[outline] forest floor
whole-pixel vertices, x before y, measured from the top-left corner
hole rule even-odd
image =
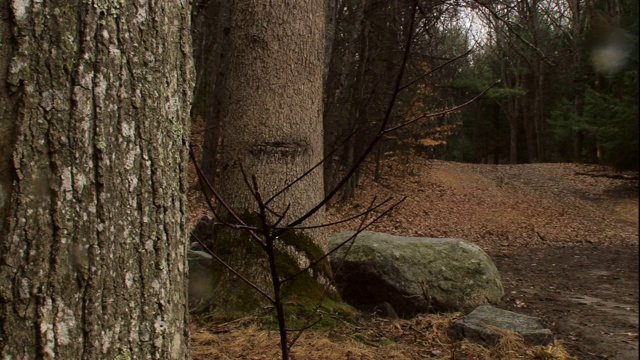
[[[540,318],[563,345],[559,347],[507,349],[483,349],[466,342],[451,342],[442,329],[461,314],[421,316],[410,321],[369,318],[361,323],[322,334],[311,331],[300,340],[297,359],[464,359],[569,358],[562,354],[563,347],[577,359],[638,359],[638,173],[630,174],[631,179],[614,179],[603,176],[609,174],[603,167],[572,164],[486,165],[457,163],[414,158],[410,166],[400,166],[392,160],[384,166],[381,180],[374,182],[365,174],[354,199],[346,204],[334,204],[329,210],[329,218],[335,220],[363,211],[374,197],[399,199],[405,197],[404,203],[367,229],[401,235],[462,238],[478,244],[492,257],[501,274],[506,294],[499,307]],[[258,328],[248,319],[244,324],[211,328],[192,323],[194,358],[199,359],[271,359],[277,350],[276,332]],[[331,232],[356,229],[355,222],[332,227]],[[260,352],[260,341],[267,345]]]

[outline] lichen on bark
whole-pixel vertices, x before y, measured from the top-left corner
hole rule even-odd
[[[11,2],[12,17],[2,17],[0,31],[12,46],[11,52],[0,52],[1,79],[12,92],[6,96],[12,97],[15,110],[3,111],[1,130],[7,120],[12,128],[9,145],[1,141],[0,164],[11,171],[0,172],[0,186],[10,194],[0,218],[0,358],[112,359],[124,356],[131,358],[182,359],[188,357],[186,321],[186,180],[184,171],[189,137],[189,108],[193,76],[190,54],[190,7],[183,3],[160,2],[152,7],[136,2],[79,0],[66,2]],[[0,0],[1,8],[8,8],[8,0]],[[140,21],[142,12],[152,26]],[[6,28],[11,28],[11,36],[5,37]]]

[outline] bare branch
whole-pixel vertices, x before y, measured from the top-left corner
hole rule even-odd
[[[209,189],[216,199],[229,214],[237,223],[237,225],[224,223],[222,219],[216,211],[210,199],[205,195],[205,199],[210,209],[216,218],[227,226],[240,228],[244,230],[264,249],[266,245],[255,233],[257,229],[250,226],[243,222],[240,218],[221,197],[209,182],[196,160],[192,149],[190,149],[190,157],[196,169],[200,183],[204,191],[204,184],[206,184],[208,189]]]
[[[414,27],[417,7],[414,3],[410,19],[409,30],[401,67],[395,84],[394,91],[392,95],[379,131],[362,154],[360,156],[349,171],[325,197],[323,200],[296,220],[287,225],[287,227],[294,227],[302,223],[330,201],[347,182],[364,160],[371,152],[375,146],[385,134],[385,130],[390,120],[392,111],[396,102],[396,100],[400,91],[401,83],[406,67],[410,53],[414,32]],[[277,230],[275,236],[279,235],[285,230]]]
[[[430,70],[424,74],[405,85],[400,88],[400,91],[404,90],[412,85],[428,76],[446,66],[468,55],[473,51],[473,47],[461,54],[445,62]]]
[[[322,316],[320,316],[317,320],[311,323],[306,325],[303,327],[299,329],[285,329],[285,331],[290,332],[297,332],[301,333],[317,324],[322,320]],[[297,339],[298,338],[294,339],[293,339],[289,345],[289,348],[291,348],[294,344]]]
[[[204,250],[221,264],[248,285],[250,286],[271,302],[273,304],[275,304],[275,300],[269,295],[255,284],[235,270],[234,268],[229,265],[223,260],[215,254],[212,250],[207,247],[205,243],[201,240],[192,232],[191,234],[196,240],[203,248]]]
[[[347,143],[348,140],[356,134],[358,129],[354,128],[352,132],[338,145],[333,148],[323,159],[301,175],[293,181],[288,184],[283,188],[268,199],[264,203],[268,205],[272,201],[278,196],[305,177],[318,167],[323,164],[335,154],[335,152]]]
[[[407,198],[405,197],[392,206],[373,220],[366,225],[362,226],[366,220],[366,216],[364,217],[360,224],[356,233],[346,241],[340,244],[326,255],[323,257],[325,257],[332,253],[343,246],[350,241],[349,247],[342,258],[340,263],[337,268],[330,280],[325,286],[323,293],[313,311],[314,314],[318,312],[324,300],[328,294],[330,284],[335,283],[335,275],[341,267],[353,244],[353,240],[363,231],[369,226],[374,223],[380,218],[385,215],[402,202]],[[289,348],[291,348],[299,338],[303,331],[299,331],[294,337],[289,344]],[[303,330],[308,328],[313,325],[308,324],[312,321],[308,320],[310,321],[302,328]],[[289,279],[286,279],[281,282],[287,281]],[[371,208],[372,202],[369,208]]]
[[[347,218],[342,219],[334,222],[321,224],[317,225],[306,226],[288,227],[279,228],[277,229],[296,230],[303,230],[328,227],[351,221],[363,216],[375,210],[390,201],[392,197],[390,197],[376,205],[372,208],[364,211],[360,213]],[[374,196],[374,201],[376,199]]]
[[[552,66],[556,65],[552,60],[545,55],[543,51],[525,39],[514,29],[512,24],[508,21],[503,18],[493,9],[488,5],[478,0],[474,0],[477,4],[488,10],[494,17],[504,23],[511,32],[521,41],[536,52],[543,60]]]
[[[296,277],[313,267],[336,251],[354,238],[360,233],[365,230],[379,219],[387,214],[404,201],[407,197],[403,197],[403,198],[391,206],[363,227],[354,233],[354,235],[331,250],[321,257],[317,259],[306,267],[298,272],[282,280],[281,282],[284,283],[291,280]]]
[[[472,103],[484,95],[488,91],[492,88],[499,84],[502,80],[496,80],[493,84],[489,86],[480,93],[468,101],[459,105],[450,108],[434,113],[426,113],[420,116],[385,130],[384,132],[386,133],[394,131],[411,124],[419,120],[427,118],[439,117],[458,110]]]

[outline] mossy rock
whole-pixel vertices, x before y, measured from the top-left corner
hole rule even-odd
[[[499,273],[490,257],[478,245],[459,239],[441,239],[414,237],[407,237],[364,231],[358,235],[344,261],[342,261],[348,248],[344,246],[333,253],[331,261],[334,266],[342,265],[340,272],[336,276],[336,281],[343,297],[349,303],[362,309],[374,308],[386,303],[390,304],[400,317],[409,318],[419,313],[458,311],[465,311],[484,304],[498,304],[505,293]],[[351,237],[353,232],[333,234],[329,239],[330,248],[334,248]]]

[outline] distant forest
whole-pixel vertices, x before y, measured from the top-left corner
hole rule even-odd
[[[408,38],[411,43],[402,83],[405,88],[397,99],[390,120],[390,128],[419,119],[385,136],[377,145],[368,163],[377,178],[385,171],[381,163],[390,157],[407,163],[414,154],[440,159],[478,163],[513,164],[541,162],[581,162],[608,165],[618,170],[638,169],[638,2],[634,0],[578,0],[418,1],[417,24],[411,34],[409,24],[414,0],[327,0],[324,106],[325,155],[338,148],[325,165],[325,187],[329,187],[358,157],[375,134],[385,114],[397,75],[402,65]],[[215,174],[217,151],[224,134],[218,109],[223,99],[223,91],[229,46],[230,1],[199,0],[193,3],[192,30],[197,78],[193,114],[194,120],[206,123],[207,134],[204,142],[203,167],[207,173]],[[356,175],[345,191],[347,198],[357,182]]]

